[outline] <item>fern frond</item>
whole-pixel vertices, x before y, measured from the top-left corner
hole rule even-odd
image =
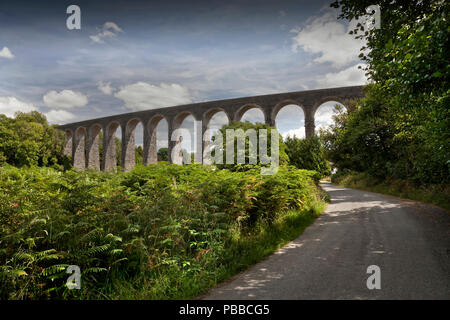
[[[113,235],[113,234],[110,233],[106,235],[105,238],[105,239],[119,242],[122,242],[122,238],[118,236]]]
[[[18,252],[13,255],[13,259],[20,261],[27,261],[31,262],[35,260],[35,256],[32,255],[32,254],[21,251],[22,252]]]
[[[106,244],[104,245],[92,247],[87,250],[88,255],[94,255],[105,252],[106,251],[110,248],[110,244]]]
[[[114,249],[110,251],[110,254],[113,255],[118,255],[122,253],[123,251],[123,249]]]
[[[107,269],[106,268],[96,267],[92,267],[87,269],[82,272],[82,275],[96,273],[107,271]]]
[[[46,276],[52,275],[63,271],[66,270],[69,265],[67,264],[59,264],[57,265],[53,265],[44,269],[42,272],[43,275]]]

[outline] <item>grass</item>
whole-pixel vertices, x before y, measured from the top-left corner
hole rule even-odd
[[[438,206],[450,212],[450,186],[442,184],[426,185],[418,185],[411,181],[400,179],[393,179],[383,180],[373,177],[366,173],[350,172],[333,175],[330,181],[340,186],[358,189],[414,200]]]
[[[239,231],[236,231],[236,238],[227,249],[228,263],[215,270],[211,273],[205,271],[196,274],[188,279],[184,278],[179,279],[179,274],[171,276],[170,275],[160,278],[156,286],[154,282],[147,282],[144,277],[137,279],[132,283],[124,282],[120,284],[116,283],[115,286],[116,294],[109,298],[118,299],[168,299],[160,293],[166,292],[170,288],[175,293],[169,299],[193,299],[206,293],[211,288],[225,280],[250,267],[268,256],[278,249],[300,236],[307,227],[312,224],[315,220],[325,208],[325,202],[319,201],[308,211],[292,210],[283,214],[270,226],[261,226],[259,232],[255,232],[255,234],[244,237],[238,235]],[[173,283],[173,279],[180,280]]]

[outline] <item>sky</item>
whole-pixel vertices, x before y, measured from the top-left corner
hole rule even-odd
[[[337,19],[338,10],[329,7],[330,1],[267,1],[248,0],[210,1],[91,1],[25,1],[18,0],[0,2],[0,112],[12,118],[15,112],[37,110],[45,114],[50,123],[61,124],[128,112],[180,105],[188,103],[284,92],[366,84],[364,72],[357,67],[363,64],[358,57],[362,43],[348,34],[350,27],[348,22]],[[288,106],[281,110],[276,120],[279,132],[304,137],[303,115],[298,106]],[[66,22],[73,12],[67,13],[67,9],[72,4],[79,5],[82,29],[69,30]],[[316,127],[330,124],[334,103],[329,103],[318,111]],[[262,114],[255,108],[244,114],[244,120],[261,121]],[[162,121],[158,129],[159,148],[167,143],[164,133],[167,127]],[[211,127],[217,127],[225,122],[224,114],[216,114]],[[182,126],[192,130],[193,117],[187,117]],[[142,143],[142,128],[137,128],[136,143]]]

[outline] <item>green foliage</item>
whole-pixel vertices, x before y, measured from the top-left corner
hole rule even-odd
[[[52,166],[60,168],[66,168],[70,167],[70,159],[63,155],[64,141],[64,133],[49,125],[44,115],[36,111],[26,113],[18,112],[15,118],[9,118],[4,115],[0,115],[0,165],[7,163],[16,166]]]
[[[386,96],[376,87],[369,86],[369,90],[366,90],[366,97],[359,102],[357,108],[354,112],[344,113],[339,114],[335,119],[335,125],[331,127],[331,131],[325,131],[321,133],[321,139],[328,148],[327,154],[330,160],[340,169],[351,169],[359,171],[369,171],[374,175],[379,176],[383,176],[387,175],[387,166],[393,161],[397,159],[392,145],[394,132],[388,121],[389,114],[386,105]]]
[[[120,138],[114,137],[115,141],[115,145],[116,159],[116,163],[117,167],[120,167],[121,165],[121,158],[122,142]]]
[[[168,161],[168,148],[160,148],[157,153],[157,160],[160,161]]]
[[[76,172],[71,170],[62,172],[49,168],[16,168],[5,164],[0,170],[0,299],[36,299],[59,298],[70,299],[139,298],[154,299],[187,298],[200,294],[205,289],[267,254],[278,245],[287,241],[286,226],[291,237],[311,222],[323,206],[323,198],[313,181],[317,173],[284,166],[274,176],[262,176],[256,168],[243,172],[231,172],[201,165],[182,166],[159,164],[147,166],[138,166],[128,173]],[[65,283],[68,276],[65,272],[68,265],[78,265],[82,273],[82,290],[67,290]]]
[[[301,139],[294,137],[290,137],[288,136],[285,141],[286,147],[286,152],[289,158],[289,163],[294,166],[300,169],[314,170],[322,177],[330,175],[330,167],[326,157],[325,150],[320,139],[317,136],[310,139]]]
[[[136,147],[135,148],[135,154],[136,164],[138,164],[138,165],[143,163],[143,150],[142,146],[138,146]]]
[[[378,177],[408,179],[425,183],[448,183],[450,179],[450,126],[449,91],[448,87],[449,73],[448,37],[449,31],[448,21],[450,4],[444,1],[370,1],[342,0],[331,4],[342,9],[341,18],[351,19],[361,17],[368,5],[379,4],[381,9],[381,29],[368,31],[361,26],[351,32],[367,41],[368,54],[360,54],[367,63],[367,74],[375,83],[367,88],[367,97],[360,102],[354,114],[349,115],[346,123],[328,136],[328,142],[334,141],[335,145],[330,148],[337,152],[333,160],[338,167],[367,172]]]
[[[239,171],[257,167],[262,165],[261,163],[259,147],[260,141],[260,129],[267,130],[267,155],[269,159],[272,154],[272,129],[275,129],[266,124],[260,123],[254,124],[250,122],[234,122],[234,121],[229,124],[223,126],[219,131],[223,138],[222,146],[215,146],[223,151],[223,164],[217,166],[220,168],[224,168],[235,171]],[[227,151],[226,153],[227,145],[227,137],[226,133],[228,129],[232,129],[237,134],[233,141],[234,147],[234,164],[226,164]],[[286,148],[281,135],[279,135],[279,164],[284,165],[288,164],[289,160],[285,150]],[[239,164],[237,157],[238,137],[245,140],[245,164]],[[247,136],[245,136],[247,130],[254,130],[256,133],[256,145],[252,145],[251,139]],[[250,150],[256,150],[256,164],[250,164]],[[217,142],[213,141],[216,145]]]

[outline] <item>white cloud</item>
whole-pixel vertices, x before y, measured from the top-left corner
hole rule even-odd
[[[328,123],[330,124],[321,124],[316,126],[315,129],[316,134],[319,134],[322,130],[326,131],[330,131],[331,129],[330,127],[333,122]]]
[[[104,83],[101,81],[99,82],[98,83],[98,89],[102,92],[107,95],[111,95],[113,91],[113,89],[110,82]]]
[[[330,124],[333,122],[332,119],[333,115],[337,114],[334,110],[334,106],[328,105],[327,106],[323,105],[316,111],[314,119],[315,118],[316,125],[318,123]]]
[[[32,104],[21,101],[14,97],[9,96],[11,97],[0,97],[0,114],[5,114],[6,116],[11,118],[14,117],[15,113],[20,111],[21,112],[28,112],[32,111],[37,110]]]
[[[209,125],[209,128],[213,130],[221,128],[223,125],[228,124],[228,118],[226,114],[222,111],[221,111],[217,113],[210,119]]]
[[[258,123],[264,123],[265,121],[264,114],[262,110],[258,108],[252,108],[248,110],[242,115],[241,121],[246,122],[244,121],[248,121],[254,123],[260,122]]]
[[[91,35],[90,38],[93,41],[97,43],[104,43],[103,39],[116,37],[116,36],[119,32],[123,32],[123,31],[116,23],[112,22],[105,22],[101,29],[99,30],[100,32],[99,33],[95,35]]]
[[[122,86],[118,92],[113,95],[116,97],[124,101],[126,108],[134,111],[150,109],[154,109],[178,105],[191,103],[192,99],[187,88],[184,87],[178,84],[169,84],[161,83],[159,86],[150,84],[145,82],[138,82],[130,85]]]
[[[363,69],[358,69],[358,65],[362,67],[360,68],[364,68],[364,64],[357,64],[346,69],[334,73],[332,72],[316,78],[316,82],[322,87],[336,87],[345,86],[362,85],[367,83],[367,79],[365,73]]]
[[[1,51],[0,49],[0,57],[4,58],[11,59],[15,57],[12,53],[9,48],[5,46]]]
[[[362,40],[354,39],[354,35],[347,34],[351,30],[355,28],[357,21],[353,21],[347,26],[337,20],[335,13],[328,12],[323,15],[314,19],[311,23],[301,29],[294,29],[290,31],[297,34],[292,39],[292,51],[297,52],[298,48],[302,48],[306,52],[316,54],[321,54],[313,61],[320,63],[329,62],[336,68],[344,67],[353,61],[357,60],[360,53],[360,49],[364,44]]]
[[[301,139],[305,138],[305,129],[304,127],[300,127],[302,128],[292,129],[280,134],[284,137],[282,138],[285,139],[289,136],[292,137],[302,138]]]
[[[45,115],[49,123],[54,124],[61,124],[66,123],[75,118],[75,115],[65,110],[52,110],[46,113],[45,114]]]
[[[339,103],[335,102],[328,102],[319,107],[315,114],[315,129],[317,133],[320,129],[327,129],[327,131],[334,122],[333,116],[337,114],[337,110],[335,109],[335,105]]]
[[[63,90],[58,93],[54,90],[48,92],[43,96],[43,100],[46,106],[55,109],[68,109],[85,106],[88,102],[88,98],[80,92],[75,92],[71,90]]]
[[[113,22],[106,22],[103,27],[105,31],[106,30],[113,30],[115,32],[122,32],[124,31]]]

